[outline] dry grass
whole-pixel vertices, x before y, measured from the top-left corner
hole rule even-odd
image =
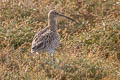
[[[16,0],[1,0],[0,3],[0,80],[120,80],[120,62],[119,64],[120,58],[120,4],[120,0],[65,0],[48,0],[44,1],[38,0],[20,0],[22,1]],[[60,12],[73,18],[81,24],[76,24],[62,18],[59,18],[59,31],[61,39],[60,41],[60,45],[55,54],[56,61],[57,62],[53,63],[50,56],[46,53],[40,54],[40,60],[37,54],[31,54],[30,52],[31,44],[33,37],[35,33],[43,28],[47,25],[47,14],[50,9],[55,8]]]

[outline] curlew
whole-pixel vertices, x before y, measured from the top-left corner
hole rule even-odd
[[[64,15],[59,13],[54,9],[52,11],[51,9],[49,13],[48,14],[48,26],[44,28],[44,29],[37,33],[35,35],[33,39],[32,44],[31,53],[38,52],[36,53],[40,53],[44,51],[51,54],[55,53],[56,48],[58,47],[59,41],[59,36],[57,30],[58,27],[57,22],[57,17],[60,16],[64,17],[73,21],[75,21],[75,20],[69,17],[65,16]]]

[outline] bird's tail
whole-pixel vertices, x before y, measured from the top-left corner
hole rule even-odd
[[[36,52],[32,49],[31,48],[31,53],[35,53]]]

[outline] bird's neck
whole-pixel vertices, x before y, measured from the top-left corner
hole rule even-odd
[[[57,29],[57,22],[56,18],[48,18],[48,26],[50,26],[50,28],[52,31],[56,31]]]

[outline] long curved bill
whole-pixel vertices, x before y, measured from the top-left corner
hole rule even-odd
[[[57,13],[59,14],[57,15],[64,17],[73,21],[77,23],[75,20],[62,14]]]

